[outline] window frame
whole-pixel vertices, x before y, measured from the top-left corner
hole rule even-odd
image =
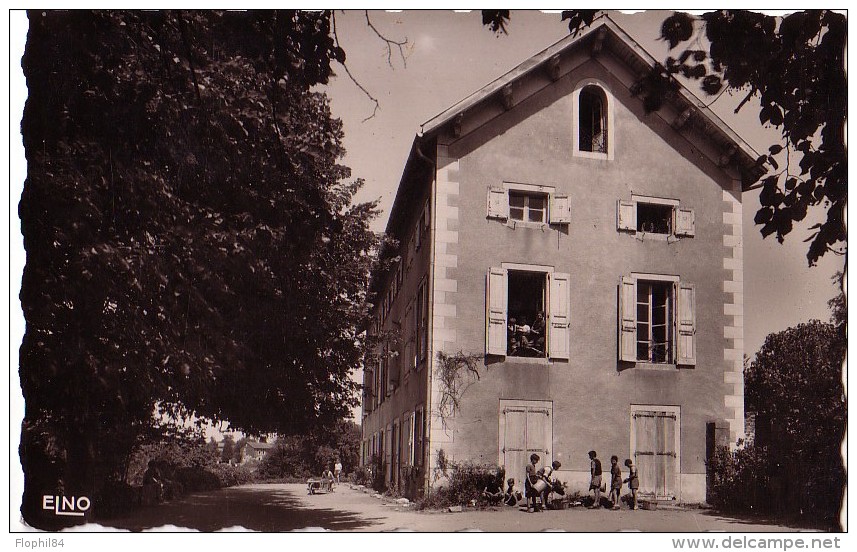
[[[545,194],[510,189],[507,193],[509,198],[509,220],[515,223],[546,224],[549,219],[549,200],[550,196]],[[542,201],[542,205],[541,209],[536,209],[530,205],[531,201],[537,198]],[[523,201],[523,205],[519,207],[512,204],[513,196],[520,197]],[[541,220],[532,220],[531,214],[539,211]],[[513,210],[521,210],[521,218],[516,218],[513,215]]]
[[[615,158],[616,128],[613,108],[615,100],[609,89],[602,81],[595,79],[584,79],[578,82],[572,94],[572,131],[573,139],[572,156],[580,158],[611,161]],[[598,88],[602,98],[602,129],[606,129],[607,145],[606,152],[589,151],[581,149],[580,136],[580,129],[582,118],[580,107],[581,94],[585,89]]]
[[[544,229],[546,226],[561,225],[571,224],[571,213],[570,198],[567,194],[558,192],[555,186],[532,184],[504,181],[501,187],[489,187],[488,191],[487,212],[487,218],[503,220],[507,226],[514,228],[524,227]],[[540,222],[527,220],[530,210],[528,206],[530,198],[535,196],[544,197],[543,220]],[[511,217],[511,198],[512,194],[524,196],[525,200],[523,219],[516,219]]]
[[[676,330],[675,293],[675,284],[672,280],[650,279],[638,279],[636,280],[637,334],[636,338],[637,348],[637,363],[644,363],[656,365],[674,365],[676,358],[676,349],[675,334]],[[654,300],[654,291],[656,285],[666,291],[666,300],[663,306],[665,313],[663,326],[665,330],[667,348],[665,361],[654,360],[653,347],[654,343],[654,313],[655,309]],[[648,286],[647,302],[640,303],[640,284]],[[640,346],[643,342],[648,344],[648,354],[646,359],[640,358]],[[641,305],[647,305],[647,318],[645,322],[640,320],[639,311]],[[640,341],[640,325],[647,325],[647,341]]]
[[[628,364],[633,364],[639,368],[648,368],[658,370],[670,370],[678,368],[691,368],[697,365],[696,309],[695,284],[684,281],[677,275],[671,275],[633,272],[622,277],[619,286],[618,307],[618,362]],[[638,359],[638,331],[639,323],[637,315],[638,282],[660,282],[670,285],[671,310],[668,325],[671,337],[669,362],[654,362]],[[629,309],[634,318],[628,317]],[[633,352],[632,360],[629,350]]]
[[[486,355],[502,358],[520,363],[532,363],[545,364],[558,361],[567,362],[570,358],[571,339],[570,334],[570,281],[570,274],[555,271],[553,266],[503,262],[500,266],[490,267],[486,276],[486,298],[485,339]],[[545,314],[545,357],[512,356],[508,354],[508,325],[509,321],[508,302],[508,279],[510,271],[537,273],[543,273],[545,278],[544,310]]]
[[[676,199],[642,195],[632,193],[630,200],[617,200],[617,231],[635,236],[644,239],[665,240],[672,241],[684,238],[695,238],[695,216],[693,208],[683,207],[680,201]],[[670,233],[648,232],[638,229],[639,221],[638,209],[640,204],[670,207],[671,211],[669,223]],[[679,221],[680,217],[684,217],[684,221]]]
[[[415,317],[415,357],[416,371],[418,371],[426,364],[429,344],[428,339],[428,307],[429,299],[427,278],[423,277],[417,289],[416,305],[414,309]]]

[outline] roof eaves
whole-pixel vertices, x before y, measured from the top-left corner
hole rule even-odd
[[[619,40],[650,68],[657,66],[657,60],[605,13],[596,19],[587,29],[576,36],[569,35],[528,59],[503,75],[422,124],[420,136],[428,136],[435,133],[459,114],[471,109],[499,91],[505,86],[538,68],[553,56],[583,43],[587,37],[605,27],[614,33]],[[706,120],[711,123],[711,128],[721,134],[721,140],[731,142],[744,157],[740,165],[745,170],[751,170],[759,154],[726,123],[684,85],[679,82],[679,89],[677,93],[686,107],[691,106]]]

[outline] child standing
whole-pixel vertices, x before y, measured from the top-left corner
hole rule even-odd
[[[639,487],[639,481],[637,468],[631,459],[626,459],[624,463],[628,469],[629,477],[623,481],[628,483],[632,496],[632,510],[638,510],[637,491]]]
[[[590,490],[594,491],[594,500],[593,505],[590,506],[591,509],[600,508],[601,492],[602,468],[600,460],[597,457],[597,453],[593,450],[588,453],[590,459],[591,471],[591,475]]]
[[[611,484],[610,499],[613,505],[612,510],[619,510],[620,508],[619,502],[622,480],[621,469],[618,463],[618,457],[614,454],[611,458]]]
[[[533,486],[540,478],[536,466],[540,459],[539,454],[532,454],[530,458],[530,464],[527,465],[526,470],[525,490],[528,506],[528,512],[535,512],[540,511],[537,501],[538,493]],[[532,500],[532,505],[530,505],[530,500]]]

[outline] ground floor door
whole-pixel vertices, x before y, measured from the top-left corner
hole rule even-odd
[[[499,461],[506,471],[505,479],[514,478],[516,489],[523,492],[526,467],[532,454],[538,454],[540,458],[539,467],[549,466],[552,461],[552,401],[526,401],[501,399],[499,414]]]
[[[657,498],[670,499],[677,497],[679,471],[680,409],[676,407],[638,405],[631,408],[631,449],[635,463],[638,469],[640,494]]]

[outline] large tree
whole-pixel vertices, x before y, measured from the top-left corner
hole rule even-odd
[[[760,207],[754,219],[764,237],[774,234],[781,243],[792,230],[795,222],[804,221],[811,207],[820,207],[826,214],[823,221],[813,225],[806,258],[811,266],[828,252],[844,255],[847,246],[844,218],[847,195],[847,158],[844,133],[847,98],[845,67],[846,18],[843,14],[827,10],[799,11],[781,18],[743,10],[721,10],[694,16],[684,13],[673,13],[662,22],[661,37],[675,53],[656,66],[640,83],[647,110],[657,110],[670,90],[675,88],[677,75],[699,82],[702,95],[712,98],[727,91],[743,97],[735,112],[749,105],[757,106],[760,124],[772,126],[781,131],[781,139],[757,160],[761,170],[754,187],[761,187]],[[575,34],[593,23],[600,10],[571,10],[562,12],[562,20],[567,20],[570,32]],[[485,10],[482,22],[494,32],[505,33],[510,14],[508,10]],[[759,103],[747,104],[753,98]]]
[[[845,334],[840,326],[814,320],[768,336],[755,358],[744,371],[746,410],[757,413],[757,429],[764,419],[767,436],[757,444],[767,447],[771,455],[770,472],[786,478],[790,486],[788,500],[794,503],[794,509],[811,512],[811,516],[834,524],[838,518],[845,481],[845,475],[840,450],[844,436],[847,409],[842,381],[842,369],[845,356]]]
[[[121,477],[123,464],[138,440],[168,416],[228,420],[231,427],[251,433],[297,433],[332,424],[347,416],[356,399],[350,375],[363,356],[359,330],[364,319],[366,279],[379,241],[367,224],[377,214],[374,204],[351,204],[361,181],[349,181],[351,171],[337,162],[343,156],[341,123],[331,117],[327,99],[311,87],[328,81],[331,61],[345,58],[333,41],[328,12],[223,12],[33,11],[23,65],[29,91],[22,124],[28,173],[19,207],[27,259],[20,295],[27,328],[20,351],[20,378],[26,405],[21,451],[25,474],[25,514],[39,514],[41,494],[97,495],[104,482]]]

